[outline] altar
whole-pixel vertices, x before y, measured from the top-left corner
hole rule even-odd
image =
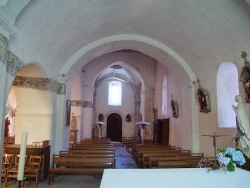
[[[207,168],[175,168],[173,169],[105,169],[102,179],[100,188],[164,188],[168,187],[171,188],[233,188],[237,187],[244,188],[250,188],[250,172],[236,167],[236,172],[226,172],[222,170],[217,170],[208,172]]]

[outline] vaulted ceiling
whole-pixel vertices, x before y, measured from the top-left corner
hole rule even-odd
[[[9,24],[9,31],[13,33],[9,38],[9,50],[15,54],[25,63],[36,62],[42,64],[45,70],[48,66],[47,72],[50,77],[57,77],[55,69],[66,73],[70,70],[77,70],[94,58],[117,50],[128,49],[139,51],[148,55],[163,63],[169,68],[181,73],[182,69],[191,67],[195,74],[206,71],[208,67],[217,67],[221,62],[232,60],[230,53],[240,54],[244,47],[249,46],[250,37],[249,33],[250,29],[250,7],[247,1],[241,0],[237,1],[233,0],[222,1],[214,0],[126,0],[26,0],[19,1],[13,0],[0,0],[0,18]],[[215,62],[214,57],[220,57]],[[220,58],[223,53],[225,58]]]

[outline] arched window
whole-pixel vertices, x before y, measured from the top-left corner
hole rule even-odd
[[[162,92],[162,114],[167,114],[167,78],[165,74],[163,81]]]
[[[218,122],[218,126],[221,128],[229,128],[236,127],[236,118],[235,113],[232,107],[232,105],[238,105],[235,101],[235,96],[239,94],[238,75],[238,71],[236,67],[233,63],[227,62],[220,64],[220,66],[217,75],[217,94]]]
[[[108,104],[111,105],[117,106],[121,106],[122,92],[122,83],[117,81],[113,81],[109,82],[109,93]]]

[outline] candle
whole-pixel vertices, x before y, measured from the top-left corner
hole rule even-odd
[[[24,178],[24,172],[25,162],[26,150],[27,138],[28,134],[27,132],[23,132],[22,135],[21,141],[21,145],[19,159],[18,174],[17,179],[18,181],[22,181]]]

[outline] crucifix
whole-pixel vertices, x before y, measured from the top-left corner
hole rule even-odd
[[[214,138],[213,139],[214,153],[214,167],[213,165],[212,169],[215,170],[219,169],[219,167],[216,163],[216,138],[222,136],[228,136],[226,135],[216,135],[215,131],[213,135],[203,135],[201,136],[206,136]]]

